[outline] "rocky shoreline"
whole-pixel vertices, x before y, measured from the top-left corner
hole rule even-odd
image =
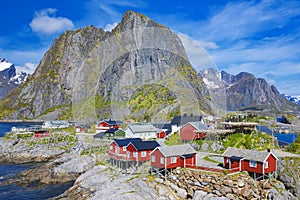
[[[277,177],[280,181],[275,179],[259,181],[255,181],[246,173],[240,173],[233,175],[226,175],[222,173],[214,173],[202,172],[198,170],[177,169],[165,180],[159,177],[154,177],[148,173],[149,166],[142,166],[139,171],[126,174],[120,169],[112,167],[105,163],[107,159],[106,154],[98,154],[82,155],[84,148],[77,143],[66,148],[60,148],[66,143],[60,143],[51,146],[47,145],[39,145],[31,146],[25,142],[16,142],[16,140],[9,140],[1,138],[0,141],[0,163],[15,163],[44,162],[36,168],[21,172],[11,179],[0,184],[15,184],[24,186],[28,186],[33,183],[38,185],[74,182],[73,186],[59,196],[52,198],[53,200],[80,199],[158,199],[162,200],[183,199],[277,199],[288,199],[297,200],[300,196],[300,187],[299,172],[291,170],[288,164],[297,165],[296,160],[290,160],[288,161],[280,160],[278,166]]]

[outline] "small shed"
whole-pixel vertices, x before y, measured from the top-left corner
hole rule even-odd
[[[40,138],[50,136],[50,132],[47,130],[41,130],[39,131],[34,131],[34,138]]]

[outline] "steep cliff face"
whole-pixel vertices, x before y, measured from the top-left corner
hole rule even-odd
[[[176,100],[171,105],[172,109],[179,107],[181,111],[186,113],[197,112],[212,112],[208,92],[205,85],[192,68],[189,62],[185,51],[179,38],[167,28],[138,13],[129,11],[124,14],[121,22],[110,33],[92,26],[74,31],[68,31],[56,39],[41,61],[35,72],[26,83],[16,90],[4,100],[1,109],[5,111],[1,117],[20,118],[35,118],[58,108],[72,112],[72,117],[78,117],[78,119],[91,119],[109,117],[118,118],[135,115],[132,109],[133,105],[127,103],[143,86],[156,84],[167,88],[171,97],[176,96]]]
[[[201,72],[201,75],[209,90],[219,95],[219,96],[223,96],[225,100],[220,102],[224,104],[227,110],[233,111],[236,110],[265,110],[276,111],[295,110],[299,110],[300,107],[290,102],[281,95],[278,91],[275,86],[268,84],[265,79],[257,78],[251,74],[246,72],[242,72],[236,75],[231,75],[224,71],[220,72],[214,69],[209,69]]]

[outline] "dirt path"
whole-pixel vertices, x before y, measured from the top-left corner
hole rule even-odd
[[[275,148],[274,153],[277,157],[300,157],[300,154],[295,154],[288,152],[283,151],[278,149],[276,149]]]

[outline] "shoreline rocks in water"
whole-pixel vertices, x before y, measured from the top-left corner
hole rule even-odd
[[[283,200],[287,199],[296,200],[299,196],[299,175],[292,177],[286,173],[294,174],[298,172],[286,171],[291,168],[286,166],[289,163],[295,164],[294,161],[285,162],[279,161],[277,176],[282,182],[271,179],[271,181],[255,181],[246,173],[240,173],[233,175],[226,175],[218,173],[211,173],[194,170],[184,169],[175,169],[165,182],[162,178],[156,178],[148,174],[148,170],[142,170],[144,173],[130,174],[124,175],[120,169],[102,165],[96,165],[96,162],[107,160],[106,154],[100,154],[96,156],[80,155],[81,150],[76,149],[76,151],[62,150],[59,145],[54,145],[49,148],[49,145],[37,145],[33,147],[24,143],[0,139],[0,162],[6,161],[12,163],[38,162],[45,161],[48,162],[35,168],[20,173],[12,179],[8,180],[3,184],[15,184],[28,186],[33,183],[37,185],[64,183],[74,181],[74,185],[62,194],[52,199],[54,200],[77,199],[156,199],[164,200],[181,199],[270,199],[276,199]]]

